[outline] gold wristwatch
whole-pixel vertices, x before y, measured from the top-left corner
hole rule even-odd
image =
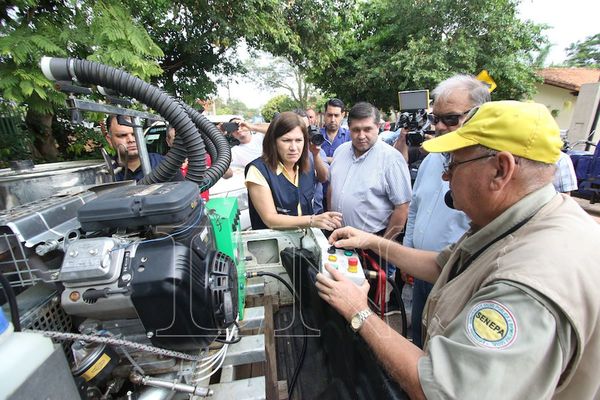
[[[354,332],[358,332],[368,317],[374,314],[369,308],[367,308],[353,315],[351,319],[350,324],[351,327]]]

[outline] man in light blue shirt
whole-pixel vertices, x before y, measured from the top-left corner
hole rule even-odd
[[[434,153],[427,156],[420,165],[414,186],[412,199],[410,204],[405,235],[403,242],[405,246],[423,250],[438,251],[458,240],[469,227],[469,220],[463,212],[449,208],[445,203],[444,198],[449,189],[449,183],[442,180],[445,158],[442,154]],[[437,136],[453,131],[462,126],[468,111],[490,100],[488,88],[474,77],[466,75],[456,75],[440,83],[431,93],[434,98],[432,120]],[[413,293],[412,316],[411,315],[413,343],[422,348],[422,319],[423,308],[433,285],[415,278]]]
[[[330,169],[330,185],[328,197],[329,210],[341,212],[344,225],[358,228],[367,232],[374,233],[389,239],[393,239],[402,232],[406,221],[411,193],[410,176],[406,162],[400,153],[390,146],[378,139],[378,131],[379,111],[369,103],[362,102],[355,105],[349,112],[349,123],[352,140],[343,144],[336,150],[334,159]],[[392,273],[394,268],[390,266],[387,273]],[[381,258],[380,265],[384,264]]]

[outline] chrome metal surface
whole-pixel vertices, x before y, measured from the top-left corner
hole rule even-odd
[[[102,160],[88,160],[42,164],[36,165],[32,168],[20,171],[5,169],[0,169],[0,210],[8,210],[21,205],[47,198],[62,190],[76,186],[98,184],[111,181],[107,172],[105,164]]]
[[[98,112],[108,114],[115,114],[140,118],[165,121],[160,115],[159,115],[141,111],[109,105],[78,99],[73,97],[68,99],[68,106],[71,108],[75,108],[84,111]]]
[[[141,163],[141,167],[144,175],[145,176],[149,175],[152,169],[150,162],[147,148],[143,130],[141,126],[141,121],[139,117],[134,117],[132,122],[134,126],[133,129],[136,140],[138,151],[138,155]]]
[[[61,241],[68,232],[78,229],[80,225],[77,219],[77,210],[84,204],[96,198],[96,194],[90,191],[84,191],[79,194],[63,196],[57,195],[15,207],[9,210],[0,211],[0,226],[7,226],[26,247],[30,248],[40,243],[54,240]]]

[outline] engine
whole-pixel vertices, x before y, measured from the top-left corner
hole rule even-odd
[[[119,319],[138,319],[145,336],[156,346],[177,350],[188,350],[207,346],[226,328],[233,324],[237,316],[237,274],[232,259],[216,250],[214,237],[210,223],[198,198],[198,188],[192,181],[149,185],[127,186],[114,190],[86,204],[79,209],[77,216],[87,237],[69,242],[58,278],[66,286],[61,296],[62,306],[68,314],[104,321]]]
[[[57,88],[69,93],[68,105],[75,123],[81,120],[80,110],[131,116],[140,154],[145,153],[143,134],[138,120],[161,118],[172,123],[179,136],[163,161],[139,182],[116,182],[100,186],[80,187],[71,178],[38,183],[54,193],[0,212],[0,271],[6,296],[0,300],[10,302],[12,321],[20,321],[25,334],[48,336],[64,347],[55,349],[62,357],[67,375],[72,374],[75,380],[52,374],[62,368],[39,366],[37,372],[53,384],[52,391],[43,381],[25,382],[18,388],[26,391],[22,398],[36,398],[60,392],[59,398],[109,399],[114,398],[171,398],[174,392],[203,396],[210,395],[209,379],[223,364],[229,345],[239,340],[237,322],[243,311],[244,266],[240,248],[237,203],[221,207],[229,214],[206,210],[199,189],[206,190],[216,183],[228,168],[231,158],[229,145],[212,123],[196,111],[155,87],[112,67],[83,60],[43,58],[40,65],[47,78],[57,81]],[[114,95],[132,97],[156,111],[158,115],[117,106],[106,95],[107,105],[74,98],[73,93],[88,95],[94,90],[98,96],[110,89]],[[190,160],[185,182],[169,182],[186,158]],[[128,167],[105,155],[105,168],[114,179],[116,169]],[[213,159],[210,168],[205,166],[206,153]],[[26,311],[19,317],[19,309]]]

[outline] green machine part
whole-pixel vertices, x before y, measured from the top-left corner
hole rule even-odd
[[[207,213],[211,221],[216,241],[216,246],[218,250],[232,258],[237,268],[238,282],[238,299],[239,319],[243,320],[245,307],[246,279],[245,259],[242,239],[241,237],[240,212],[238,205],[237,198],[233,197],[211,198],[206,204]]]

